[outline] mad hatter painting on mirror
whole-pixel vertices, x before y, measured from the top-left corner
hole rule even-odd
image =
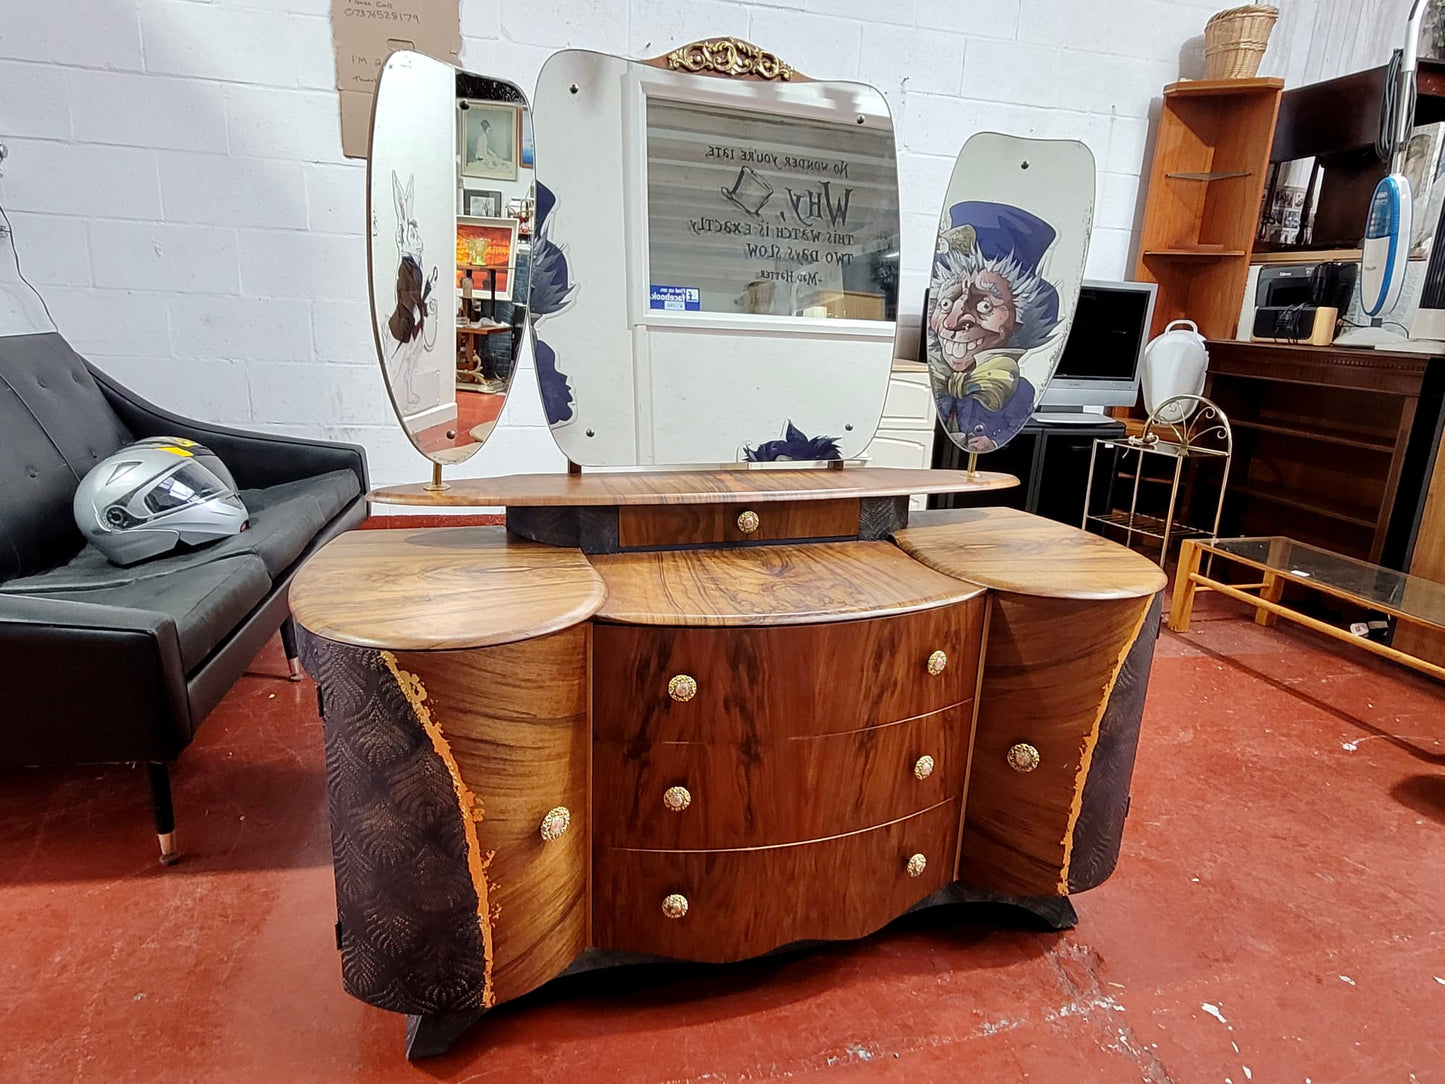
[[[942,427],[959,447],[975,454],[1000,448],[1024,426],[1052,376],[1065,341],[1083,277],[1094,199],[1093,158],[1083,143],[1024,139],[982,132],[968,140],[958,157],[944,204],[930,278],[929,308],[924,320],[929,369]]]

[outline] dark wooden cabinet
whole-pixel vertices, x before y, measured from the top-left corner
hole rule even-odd
[[[1338,258],[1359,258],[1359,246],[1373,189],[1387,172],[1387,163],[1377,155],[1374,146],[1379,126],[1380,102],[1387,83],[1387,67],[1382,66],[1287,90],[1281,95],[1270,158],[1272,167],[1298,159],[1315,159],[1320,170],[1317,207],[1309,240],[1289,245],[1260,242],[1255,251],[1294,254],[1303,262],[1312,258],[1307,253],[1324,250],[1344,250]],[[1445,120],[1445,62],[1421,58],[1417,73],[1414,124],[1421,125]]]
[[[1235,457],[1220,533],[1225,536],[1280,534],[1400,570],[1408,567],[1425,504],[1440,438],[1442,394],[1445,390],[1445,359],[1421,353],[1212,340],[1206,395],[1223,407],[1235,432]]]

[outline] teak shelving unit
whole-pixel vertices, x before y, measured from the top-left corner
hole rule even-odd
[[[1152,334],[1158,334],[1170,320],[1191,318],[1207,338],[1232,336],[1246,282],[1283,84],[1281,79],[1180,81],[1166,87],[1151,170],[1136,278],[1159,283]]]

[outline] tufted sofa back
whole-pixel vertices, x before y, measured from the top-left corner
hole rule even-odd
[[[58,333],[0,336],[0,581],[41,572],[73,557],[83,547],[83,538],[73,520],[72,500],[79,482],[95,463],[131,441],[132,435],[112,410],[83,361]]]

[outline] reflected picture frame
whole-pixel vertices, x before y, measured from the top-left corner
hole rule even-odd
[[[464,100],[457,104],[460,114],[457,125],[458,137],[459,172],[464,177],[513,181],[517,180],[521,148],[521,108],[514,104],[490,101]]]
[[[503,209],[503,194],[496,190],[472,190],[468,189],[463,191],[463,205],[461,213],[468,217],[484,217],[495,218],[502,217]]]

